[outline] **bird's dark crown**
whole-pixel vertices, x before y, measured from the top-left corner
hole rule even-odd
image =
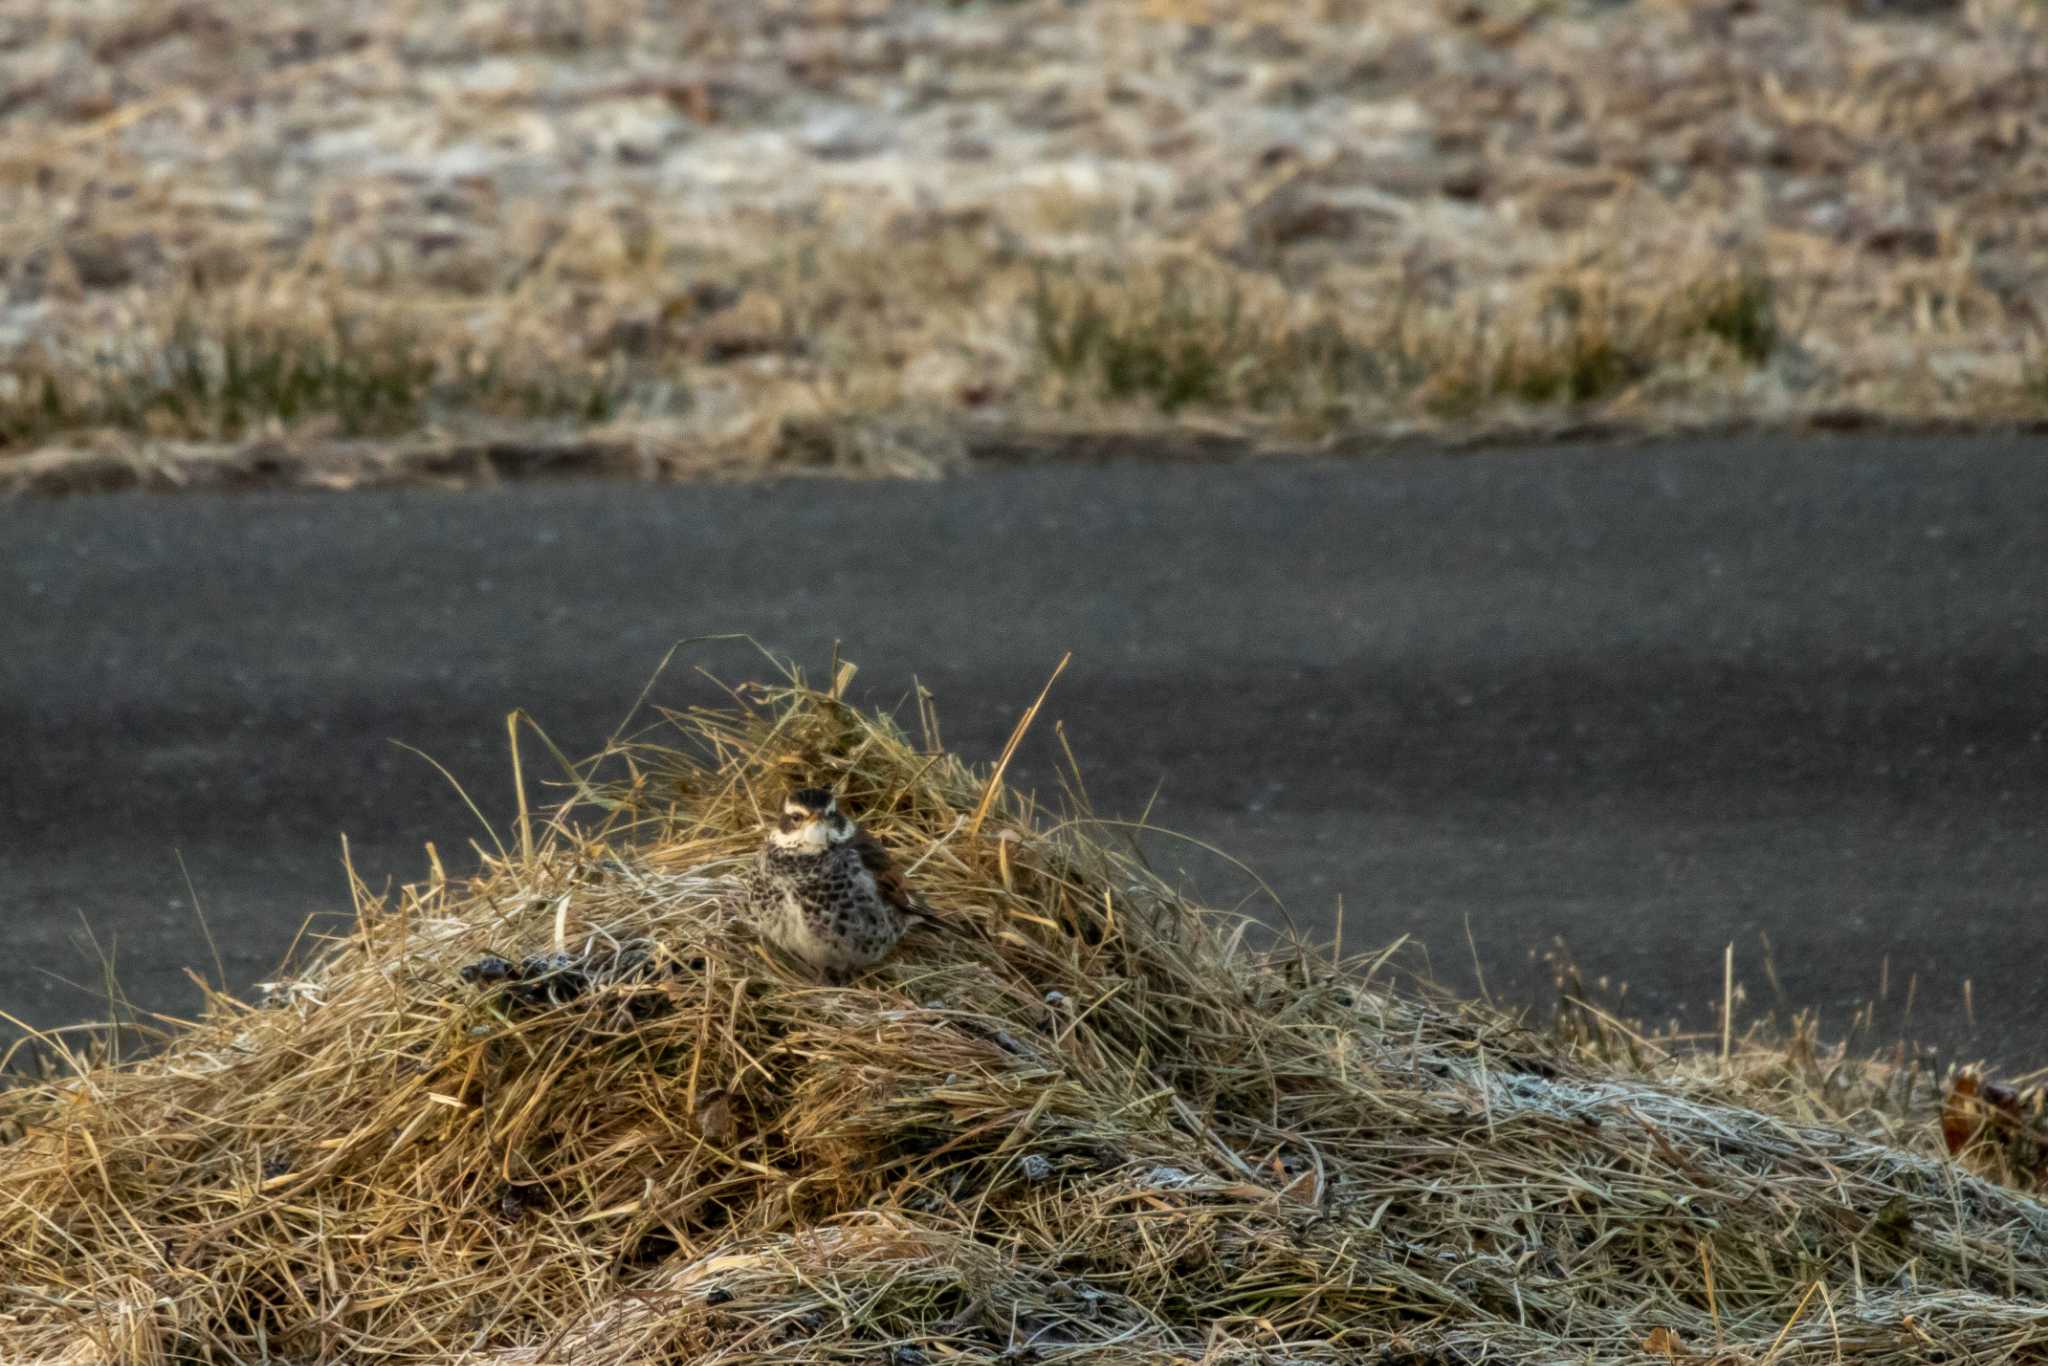
[[[791,790],[786,799],[786,804],[796,806],[806,810],[822,814],[831,811],[836,804],[833,794],[827,789],[819,787],[802,787]]]

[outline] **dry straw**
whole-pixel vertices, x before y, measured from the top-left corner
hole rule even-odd
[[[436,877],[362,909],[357,927],[258,1008],[224,999],[150,1060],[78,1072],[5,1101],[13,1141],[0,1148],[0,1359],[9,1362],[1475,1362],[2048,1360],[2048,1208],[1851,1124],[1841,1095],[1721,1068],[1664,1061],[1638,1040],[1634,1064],[1480,1010],[1386,987],[1302,947],[1253,953],[1238,921],[1194,908],[1081,818],[1058,824],[1007,792],[969,832],[991,778],[794,679],[736,693],[730,710],[673,715],[679,749],[636,743],[574,772],[575,801],[469,880]],[[755,844],[761,811],[793,777],[837,784],[949,921],[849,988],[823,987],[773,955],[735,916],[723,878]],[[554,972],[540,983],[462,979],[486,953]],[[1622,1037],[1588,1011],[1588,1035]]]

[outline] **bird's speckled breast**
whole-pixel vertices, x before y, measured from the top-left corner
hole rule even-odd
[[[783,948],[812,963],[827,968],[861,968],[882,960],[900,939],[904,928],[896,911],[879,896],[874,878],[851,847],[840,845],[819,854],[793,853],[771,848],[762,852],[756,896],[761,925]]]

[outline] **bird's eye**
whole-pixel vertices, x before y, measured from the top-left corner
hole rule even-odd
[[[783,813],[779,819],[779,827],[782,832],[787,833],[793,832],[797,826],[797,817],[788,813]]]

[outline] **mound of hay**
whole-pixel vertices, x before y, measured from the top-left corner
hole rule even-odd
[[[2048,1208],[1948,1163],[1652,1063],[1616,1066],[1491,1013],[1396,993],[1296,946],[1255,955],[1237,923],[1195,908],[1080,821],[1057,826],[957,760],[795,682],[680,718],[691,751],[635,749],[616,787],[577,777],[576,803],[469,881],[439,876],[362,910],[359,926],[261,1008],[224,1001],[157,1056],[14,1095],[15,1140],[0,1149],[0,1358],[10,1362],[1003,1362],[1978,1361],[2048,1359]],[[755,846],[761,817],[791,778],[834,783],[948,920],[848,987],[822,986],[763,946],[734,913],[724,878]]]

